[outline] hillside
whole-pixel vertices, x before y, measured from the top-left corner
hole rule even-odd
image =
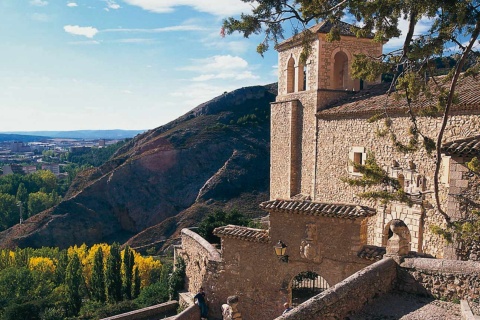
[[[263,214],[258,207],[258,203],[268,198],[270,119],[270,102],[275,101],[276,85],[246,87],[228,93],[202,104],[176,120],[137,136],[118,151],[112,159],[99,168],[91,169],[80,174],[73,183],[64,200],[57,206],[29,219],[25,222],[0,233],[0,247],[29,247],[56,246],[64,248],[74,244],[118,241],[123,243],[133,237],[129,242],[134,247],[145,246],[152,242],[162,245],[164,240],[175,236],[181,228],[195,225],[207,213],[217,208],[228,209],[234,207],[245,213],[255,216]]]

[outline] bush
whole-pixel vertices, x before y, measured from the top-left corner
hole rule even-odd
[[[157,282],[147,287],[142,290],[139,296],[135,301],[135,302],[142,307],[145,307],[166,302],[169,300],[169,296],[168,287],[166,283],[161,282]]]

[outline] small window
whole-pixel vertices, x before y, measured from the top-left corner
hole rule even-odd
[[[359,152],[354,152],[354,155],[353,162],[355,166],[355,164],[359,165],[363,164],[362,159],[363,157],[363,153]],[[359,170],[354,166],[353,168],[353,172],[359,172]]]
[[[365,147],[351,147],[349,153],[348,168],[348,172],[353,175],[361,175],[361,174],[354,166],[354,164],[359,164],[364,165],[365,163],[366,158]]]

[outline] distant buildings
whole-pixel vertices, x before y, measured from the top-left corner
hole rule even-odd
[[[46,164],[42,164],[42,170],[44,170],[51,171],[54,175],[58,177],[60,174],[60,167],[58,163],[44,163]]]

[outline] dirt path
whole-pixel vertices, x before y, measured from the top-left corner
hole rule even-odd
[[[360,312],[350,317],[350,320],[438,320],[452,320],[461,319],[459,304],[437,300],[431,298],[414,296],[402,293],[390,293],[373,301]]]

